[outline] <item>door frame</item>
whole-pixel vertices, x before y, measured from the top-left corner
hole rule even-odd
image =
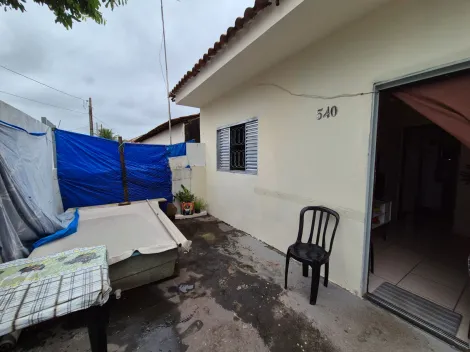
[[[384,90],[441,76],[448,74],[470,69],[470,59],[453,62],[424,70],[408,74],[401,77],[388,80],[375,82],[373,85],[373,94],[369,134],[368,161],[366,188],[366,204],[364,224],[363,261],[362,267],[361,296],[365,296],[368,290],[369,268],[371,229],[371,223],[373,203],[374,170],[375,166],[377,133],[379,106],[379,93]]]

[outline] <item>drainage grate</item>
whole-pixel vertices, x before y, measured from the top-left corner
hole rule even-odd
[[[387,302],[429,324],[451,335],[455,336],[459,328],[462,319],[461,315],[441,306],[389,283],[385,282],[378,287],[373,293],[373,295]]]

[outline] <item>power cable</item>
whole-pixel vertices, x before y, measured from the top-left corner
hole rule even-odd
[[[90,125],[86,125],[84,126],[79,127],[69,130],[69,131],[73,132],[81,130],[85,128],[87,128],[88,130],[89,126]]]
[[[37,80],[20,73],[11,69],[6,67],[6,66],[0,64],[0,67],[6,70],[18,75],[35,82],[49,88],[58,92],[66,95],[73,98],[81,100],[85,102],[86,102],[86,100],[77,96],[70,94],[59,89],[55,88]]]
[[[0,90],[0,94],[1,93],[19,98],[30,101],[47,106],[53,107],[59,109],[75,113],[86,115],[88,115],[88,113],[75,110],[59,106],[43,102],[25,97],[11,93],[10,93]],[[102,120],[97,118],[96,119],[108,127],[112,129],[109,125]]]
[[[279,85],[272,83],[262,83],[256,85],[261,86],[269,86],[277,88],[293,96],[314,99],[319,99],[328,100],[342,98],[349,98],[367,95],[374,94],[377,93],[372,91],[370,92],[348,93],[340,94],[332,96],[327,96],[315,95],[299,93],[295,93]]]
[[[56,108],[72,112],[80,114],[83,114],[88,115],[88,113],[70,109],[63,107],[47,103],[32,99],[21,96],[3,91],[0,90],[0,93],[16,97],[30,101],[40,104]]]
[[[112,127],[105,122],[99,118],[98,118],[96,114],[93,114],[94,119],[100,122],[106,127],[111,128],[109,129],[115,130]],[[117,132],[116,130],[115,132]]]

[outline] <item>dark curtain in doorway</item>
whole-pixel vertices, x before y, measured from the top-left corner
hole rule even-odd
[[[408,87],[394,93],[395,96],[452,135],[470,149],[470,73],[466,74]]]

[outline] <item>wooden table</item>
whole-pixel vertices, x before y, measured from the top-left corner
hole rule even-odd
[[[45,257],[33,259],[23,259],[0,264],[0,336],[38,324],[47,320],[66,315],[81,310],[86,310],[88,317],[88,329],[91,347],[93,352],[107,352],[107,340],[106,331],[108,320],[108,309],[106,303],[111,292],[107,260],[107,251],[105,246],[96,247],[75,249]]]

